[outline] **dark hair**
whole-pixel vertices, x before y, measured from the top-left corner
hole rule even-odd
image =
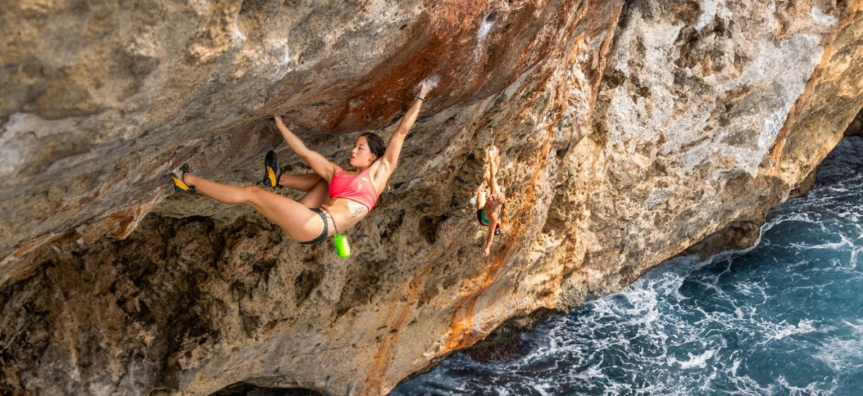
[[[382,158],[384,155],[386,147],[384,140],[378,135],[374,133],[364,133],[359,137],[366,137],[370,151],[377,156],[378,159]]]

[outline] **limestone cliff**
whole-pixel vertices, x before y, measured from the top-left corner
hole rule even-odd
[[[241,1],[94,2],[70,1],[22,1],[3,8],[0,31],[0,392],[27,394],[209,394],[239,382],[269,387],[301,387],[328,394],[380,395],[449,352],[475,344],[508,318],[544,309],[566,309],[629,284],[653,266],[703,240],[694,251],[718,250],[759,225],[765,211],[801,188],[863,106],[863,0],[544,1]],[[353,257],[340,260],[329,243],[306,248],[288,240],[281,230],[247,208],[223,205],[202,196],[171,196],[165,172],[187,161],[200,175],[227,183],[248,184],[259,180],[263,153],[281,143],[268,117],[282,113],[311,148],[342,162],[358,132],[375,131],[387,138],[411,97],[410,86],[433,74],[440,81],[405,144],[399,167],[374,211],[350,232]],[[471,200],[480,181],[485,147],[493,141],[502,151],[500,178],[508,197],[505,228],[487,259],[479,254],[485,230],[477,226]],[[309,171],[283,144],[277,148],[288,173]]]

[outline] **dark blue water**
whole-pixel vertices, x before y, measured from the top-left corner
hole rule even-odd
[[[863,238],[863,138],[846,138],[819,168],[818,184],[807,197],[789,201],[771,211],[756,246],[746,250],[721,254],[703,262],[687,257],[666,262],[623,291],[592,302],[564,317],[549,318],[533,331],[522,336],[522,352],[510,361],[482,364],[461,353],[454,354],[429,373],[400,385],[391,395],[837,395],[863,395],[863,266],[860,262]]]

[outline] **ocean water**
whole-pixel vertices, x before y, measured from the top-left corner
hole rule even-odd
[[[806,197],[790,200],[769,213],[758,243],[750,249],[725,252],[705,261],[682,257],[662,264],[619,293],[590,302],[566,316],[547,318],[533,331],[522,335],[521,353],[506,362],[477,363],[464,353],[455,353],[430,372],[399,385],[390,395],[863,395],[863,213],[863,138],[845,138],[819,168],[817,185]]]

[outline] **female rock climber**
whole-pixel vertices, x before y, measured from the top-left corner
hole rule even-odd
[[[499,235],[501,231],[501,224],[503,216],[503,210],[505,198],[496,181],[496,171],[499,164],[499,153],[494,146],[487,153],[489,166],[485,173],[485,182],[489,185],[491,192],[487,201],[481,185],[477,192],[477,217],[480,224],[489,227],[489,233],[483,249],[483,256],[488,256],[495,235]]]
[[[269,152],[265,161],[265,184],[273,187],[281,185],[307,192],[299,201],[266,191],[254,185],[241,187],[217,183],[198,177],[184,169],[179,174],[171,173],[176,192],[198,191],[221,202],[231,204],[247,204],[278,225],[293,239],[305,245],[317,243],[338,232],[349,228],[366,216],[374,206],[396,167],[403,143],[417,116],[429,90],[429,84],[425,81],[419,84],[418,93],[385,148],[381,137],[372,133],[366,133],[358,137],[351,152],[350,163],[354,170],[346,170],[306,147],[300,139],[286,126],[280,116],[275,116],[275,123],[291,149],[310,165],[314,173],[299,175],[282,175],[274,152]]]

